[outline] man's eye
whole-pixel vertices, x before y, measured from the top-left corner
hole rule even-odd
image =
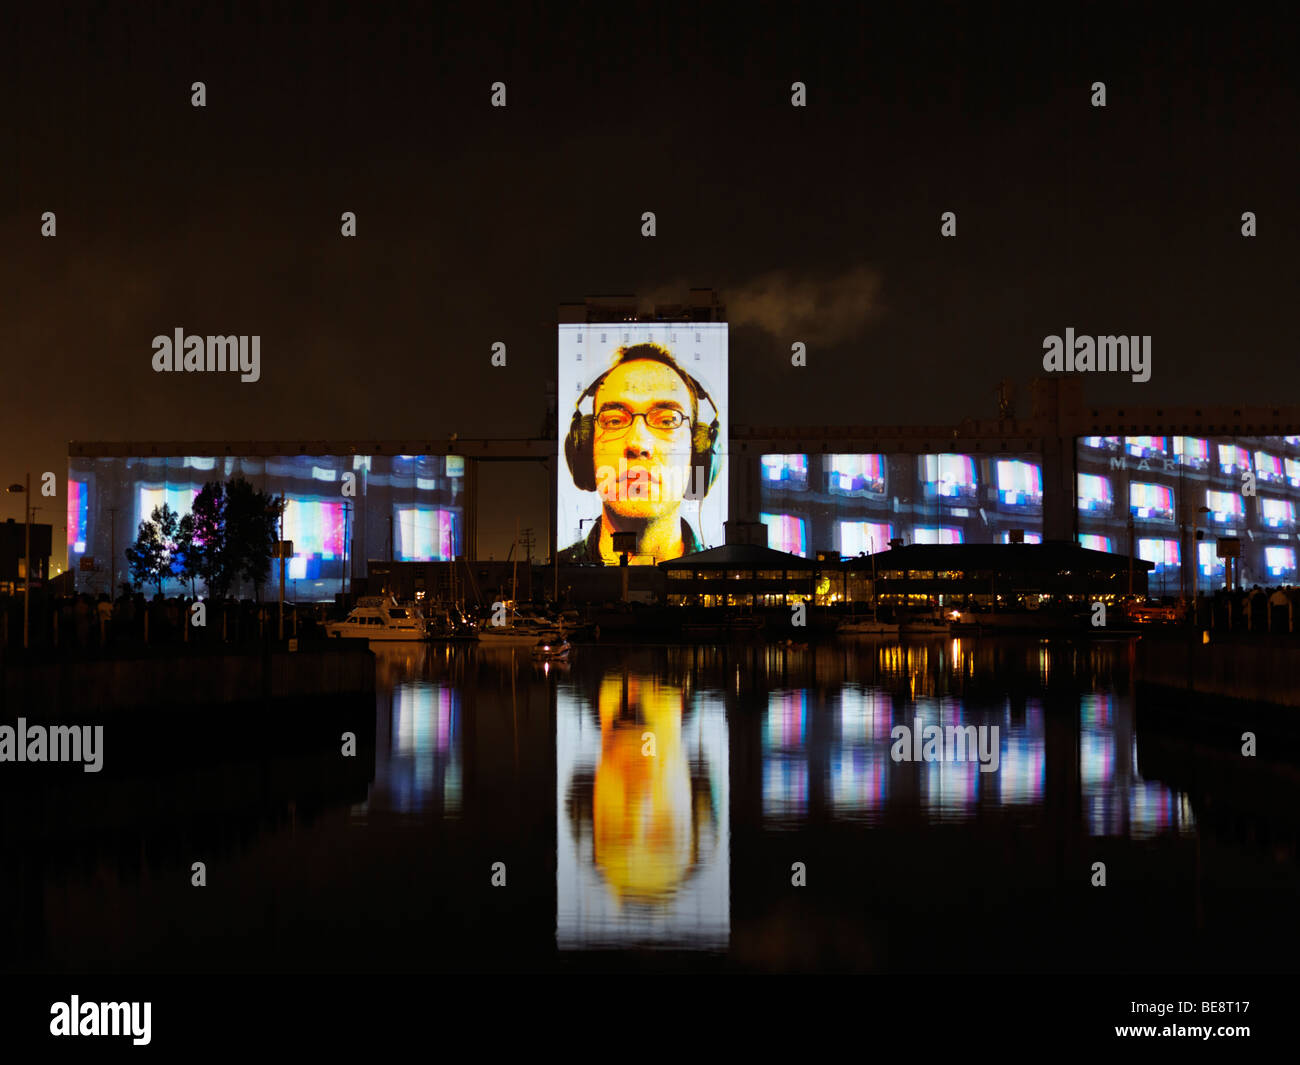
[[[624,428],[628,425],[630,420],[626,412],[616,411],[606,411],[601,414],[598,420],[602,428],[607,429],[620,429]]]
[[[675,429],[681,425],[683,418],[681,412],[669,409],[651,412],[649,419],[651,426],[657,429]]]

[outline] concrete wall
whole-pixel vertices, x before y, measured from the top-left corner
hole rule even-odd
[[[1191,691],[1201,696],[1290,707],[1300,706],[1300,646],[1279,644],[1263,640],[1203,644],[1170,639],[1144,638],[1137,643],[1135,678],[1138,682]]]

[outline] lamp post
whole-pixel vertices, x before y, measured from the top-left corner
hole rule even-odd
[[[24,518],[25,528],[24,566],[23,629],[23,642],[24,650],[29,649],[29,615],[31,558],[30,541],[31,514],[30,507],[30,471],[26,476],[24,485],[13,484],[6,489],[10,493],[23,493],[25,512]]]
[[[1193,513],[1192,536],[1192,552],[1193,586],[1192,606],[1195,618],[1199,621],[1199,612],[1197,604],[1199,596],[1199,543],[1197,539],[1198,527],[1197,515],[1211,513],[1209,506],[1201,505]]]

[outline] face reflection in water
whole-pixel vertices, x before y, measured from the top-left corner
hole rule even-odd
[[[561,947],[613,946],[651,940],[665,945],[724,947],[729,929],[726,721],[720,701],[696,696],[689,705],[682,689],[645,674],[611,670],[599,679],[593,700],[575,686],[561,685],[557,699],[558,907],[557,938]]]

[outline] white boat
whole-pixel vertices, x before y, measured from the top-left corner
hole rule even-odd
[[[427,639],[427,627],[423,619],[412,610],[399,604],[393,599],[380,596],[358,598],[357,604],[343,621],[326,623],[326,633],[333,638],[363,638],[373,641],[421,641]]]
[[[564,630],[562,625],[532,618],[516,617],[501,625],[493,625],[490,620],[479,625],[478,636],[480,645],[491,646],[534,646],[541,642],[563,640]]]

